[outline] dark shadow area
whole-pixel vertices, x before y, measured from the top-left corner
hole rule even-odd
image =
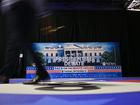
[[[38,90],[42,90],[57,91],[76,91],[81,90],[79,91],[88,90],[92,90],[99,89],[101,88],[93,84],[86,83],[86,82],[69,83],[61,82],[57,82],[59,83],[54,83],[50,84],[52,83],[44,84],[42,84],[40,85],[44,87],[35,88]],[[38,85],[40,86],[39,83]]]

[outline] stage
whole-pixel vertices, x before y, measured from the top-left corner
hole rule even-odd
[[[75,81],[71,82],[67,81],[61,82],[63,81],[55,81],[43,83],[41,83],[38,85],[23,85],[22,83],[23,79],[12,79],[10,80],[11,84],[0,84],[0,105],[60,105],[58,104],[65,105],[140,105],[139,99],[140,95],[140,78],[116,78],[114,79],[96,79],[93,81]],[[79,84],[76,83],[78,82]]]

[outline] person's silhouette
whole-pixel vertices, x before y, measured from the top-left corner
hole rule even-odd
[[[19,57],[19,55],[21,50],[28,50],[32,56],[34,62],[35,62],[37,69],[36,77],[34,78],[30,81],[24,82],[24,84],[35,84],[42,80],[47,79],[45,80],[50,80],[50,77],[48,73],[46,72],[45,67],[42,66],[41,58],[33,51],[32,46],[32,42],[35,36],[34,35],[37,29],[36,25],[39,19],[44,18],[42,17],[47,17],[51,15],[51,11],[47,9],[46,0],[3,0],[1,4],[1,7],[2,11],[6,16],[6,20],[7,25],[6,26],[8,34],[7,35],[7,46],[6,53],[5,58],[6,56],[5,64],[1,70],[0,68],[0,83],[9,83],[9,79],[12,73],[17,60]],[[53,29],[47,30],[51,32],[52,32],[56,30],[57,29]],[[49,28],[51,26],[50,24]]]

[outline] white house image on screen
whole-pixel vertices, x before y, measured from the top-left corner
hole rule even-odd
[[[51,65],[49,64],[56,66],[54,65],[59,66],[59,65],[62,66],[78,66],[93,65],[95,63],[102,63],[101,55],[102,55],[104,51],[102,47],[100,46],[96,46],[92,47],[87,45],[88,46],[84,45],[80,45],[71,43],[70,44],[66,44],[62,46],[60,45],[59,45],[56,47],[45,47],[43,51],[43,54],[45,58],[44,59],[46,63],[46,65]]]

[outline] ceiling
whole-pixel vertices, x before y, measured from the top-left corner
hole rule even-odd
[[[48,0],[50,8],[60,10],[58,9],[71,10],[120,10],[124,9],[124,6],[126,2],[126,0]]]

